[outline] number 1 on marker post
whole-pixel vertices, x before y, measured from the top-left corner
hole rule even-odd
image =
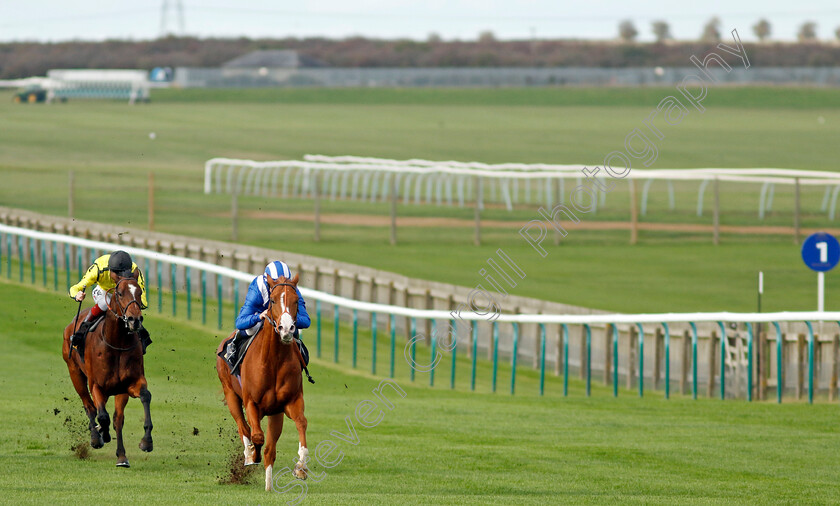
[[[819,250],[820,258],[820,262],[827,263],[828,261],[828,243],[824,241],[816,243],[815,247]]]

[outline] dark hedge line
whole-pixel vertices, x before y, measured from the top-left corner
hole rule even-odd
[[[384,40],[357,38],[337,40],[321,38],[249,39],[204,39],[172,37],[150,41],[127,41],[36,43],[21,42],[0,44],[0,78],[13,78],[42,75],[50,68],[138,68],[149,69],[159,66],[214,67],[243,54],[258,49],[295,49],[330,66],[339,67],[408,67],[567,66],[605,67],[650,66],[686,66],[690,55],[701,55],[713,49],[714,44],[695,42],[648,43],[627,44],[614,42],[558,40],[536,41],[438,41]],[[768,44],[745,44],[751,61],[756,66],[834,66],[840,64],[840,45],[827,43],[800,44],[772,43]]]

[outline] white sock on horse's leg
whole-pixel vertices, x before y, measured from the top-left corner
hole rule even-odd
[[[244,451],[245,461],[245,465],[249,465],[254,463],[255,457],[255,450],[254,446],[249,438],[245,436],[242,436],[243,443],[245,448]]]
[[[270,465],[266,467],[265,472],[266,472],[265,477],[265,490],[267,491],[271,491],[272,489],[273,467],[273,465]]]
[[[309,453],[307,448],[302,446],[299,442],[299,449],[298,453],[300,462],[304,464],[305,465],[308,461],[309,457]]]

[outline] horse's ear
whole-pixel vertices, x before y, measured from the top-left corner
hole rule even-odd
[[[132,276],[135,280],[139,280],[139,279],[141,272],[139,268],[139,267],[132,272]]]
[[[299,281],[299,275],[297,274],[295,274],[293,278],[289,280],[291,284],[297,286],[297,285]]]
[[[109,275],[111,279],[114,283],[117,283],[119,280],[119,276],[115,275],[117,274],[112,271],[109,271]]]

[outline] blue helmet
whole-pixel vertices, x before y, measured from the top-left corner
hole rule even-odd
[[[291,272],[287,264],[281,261],[273,261],[267,265],[264,272],[265,276],[273,279],[277,279],[281,277],[290,278],[292,277]]]

